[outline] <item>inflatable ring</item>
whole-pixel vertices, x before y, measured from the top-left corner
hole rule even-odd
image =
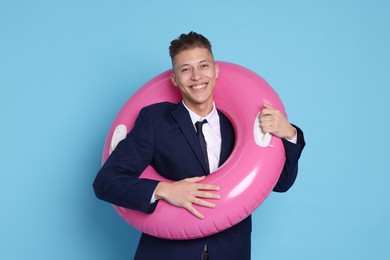
[[[221,200],[216,201],[216,208],[208,208],[194,205],[206,217],[202,219],[196,218],[185,209],[173,206],[161,199],[154,212],[149,214],[125,208],[114,206],[117,212],[131,225],[142,232],[165,239],[192,239],[207,236],[224,230],[240,222],[255,210],[271,192],[276,184],[285,162],[285,151],[281,140],[273,136],[262,134],[257,120],[262,102],[267,102],[277,109],[285,113],[284,108],[276,92],[269,86],[265,80],[253,72],[241,66],[225,62],[217,62],[219,66],[219,74],[214,91],[214,100],[217,108],[225,114],[233,124],[236,138],[232,153],[226,162],[215,172],[207,176],[203,182],[218,185],[220,189]],[[105,162],[116,143],[125,137],[127,130],[132,128],[136,118],[141,108],[152,103],[167,101],[176,103],[181,100],[181,95],[178,89],[171,84],[170,76],[173,70],[169,70],[152,79],[137,91],[127,102],[117,116],[108,134],[103,153],[103,162]],[[166,181],[170,181],[161,177],[150,165],[139,177]],[[113,140],[113,134],[117,140]]]

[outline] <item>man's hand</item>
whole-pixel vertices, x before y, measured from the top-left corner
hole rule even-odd
[[[198,218],[202,219],[205,217],[193,207],[192,203],[205,207],[214,208],[215,204],[202,199],[200,198],[215,199],[219,199],[221,195],[207,191],[218,191],[219,187],[214,185],[208,184],[203,184],[197,183],[205,179],[205,175],[201,177],[194,177],[171,183],[164,182],[160,182],[157,186],[155,190],[155,195],[156,199],[163,199],[173,205],[187,209],[191,213]]]
[[[296,133],[296,129],[290,124],[284,114],[278,110],[275,109],[270,105],[266,103],[263,103],[263,108],[261,112],[259,117],[261,130],[265,133],[270,133],[280,138],[284,138],[290,140],[294,137]]]

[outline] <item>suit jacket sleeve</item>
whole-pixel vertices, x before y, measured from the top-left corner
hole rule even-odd
[[[298,161],[300,157],[305,144],[304,136],[302,130],[298,127],[294,125],[297,130],[297,144],[294,144],[284,139],[281,139],[284,145],[286,156],[286,160],[282,172],[276,185],[273,190],[277,192],[285,192],[290,189],[290,188],[294,183],[297,176],[298,170]]]
[[[153,122],[150,116],[142,110],[141,111],[133,128],[126,138],[120,142],[99,171],[94,181],[93,185],[95,193],[98,198],[119,206],[133,209],[148,213],[153,211],[157,203],[150,204],[150,199],[159,181],[138,178],[150,163],[152,159],[154,146],[154,135]]]

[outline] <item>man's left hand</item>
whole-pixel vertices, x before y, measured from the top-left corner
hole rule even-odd
[[[269,104],[263,102],[263,108],[259,116],[261,130],[265,133],[270,133],[280,138],[284,138],[289,140],[293,139],[296,134],[296,130],[288,121],[284,114],[278,110],[274,108]]]

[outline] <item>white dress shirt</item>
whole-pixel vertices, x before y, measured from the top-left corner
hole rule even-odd
[[[202,130],[207,144],[207,152],[209,164],[210,174],[218,169],[221,150],[221,141],[222,143],[221,136],[219,116],[214,103],[213,104],[213,108],[211,112],[205,117],[201,117],[189,109],[185,105],[183,101],[183,104],[189,112],[191,120],[195,130],[196,130],[195,123],[199,121],[207,120],[207,123],[203,124]]]

